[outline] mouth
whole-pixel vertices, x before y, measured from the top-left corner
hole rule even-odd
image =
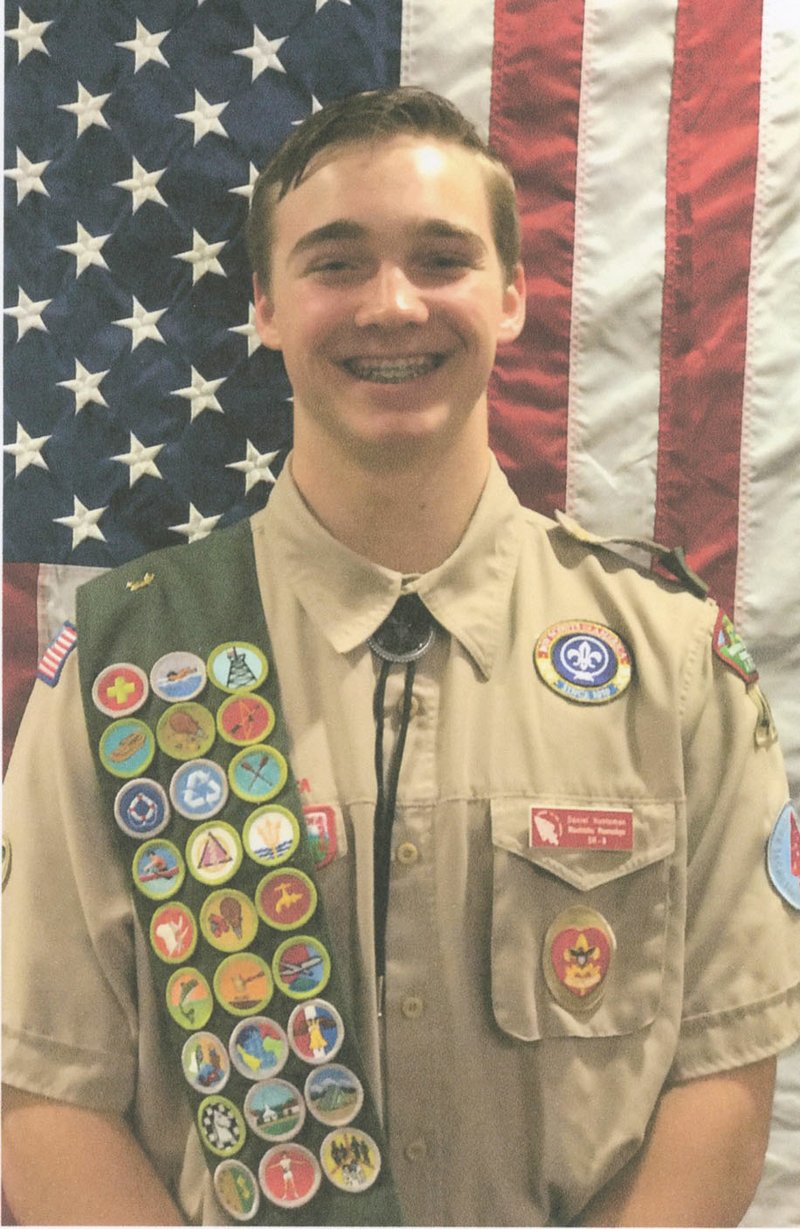
[[[347,372],[358,379],[385,384],[400,384],[421,378],[438,369],[445,361],[445,354],[434,353],[430,354],[382,357],[374,356],[362,356],[350,358],[341,363]]]

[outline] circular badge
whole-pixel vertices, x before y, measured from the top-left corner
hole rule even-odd
[[[250,1016],[264,1009],[272,997],[273,983],[269,967],[261,957],[249,952],[241,952],[229,956],[220,963],[214,974],[214,990],[220,1004],[227,1012],[239,1016]]]
[[[200,913],[200,927],[204,936],[212,946],[223,952],[238,952],[249,946],[255,937],[258,927],[258,919],[254,904],[246,894],[234,889],[221,889],[211,893],[204,901]]]
[[[220,1092],[225,1086],[228,1080],[231,1068],[228,1053],[220,1039],[214,1033],[202,1031],[194,1034],[187,1039],[182,1050],[182,1065],[184,1076],[192,1088],[201,1093]]]
[[[224,643],[213,650],[208,659],[208,675],[214,685],[225,692],[252,691],[259,687],[266,679],[268,672],[268,664],[265,655],[254,645],[241,641]]]
[[[536,668],[541,678],[552,690],[566,698],[580,703],[597,704],[607,703],[621,695],[630,684],[632,673],[631,655],[621,638],[609,628],[597,623],[583,620],[574,620],[552,625],[538,639],[533,655]]]
[[[188,967],[176,971],[169,979],[166,992],[167,1007],[172,1018],[183,1028],[194,1031],[203,1028],[210,1018],[213,1008],[213,1000],[210,987],[204,975],[196,968]]]
[[[793,907],[800,910],[800,821],[794,808],[791,803],[787,803],[775,823],[767,845],[767,860],[769,876],[773,885],[780,895]]]
[[[197,1118],[200,1137],[206,1148],[216,1155],[223,1157],[231,1156],[238,1152],[244,1144],[246,1136],[246,1127],[240,1111],[232,1101],[220,1095],[213,1094],[203,1099],[198,1107]]]
[[[271,1202],[281,1207],[299,1207],[311,1200],[319,1188],[321,1181],[321,1170],[315,1156],[304,1146],[294,1143],[273,1146],[266,1152],[259,1165],[258,1176],[262,1191]]]
[[[248,1092],[244,1104],[245,1118],[250,1129],[262,1139],[272,1142],[292,1139],[300,1132],[305,1118],[306,1110],[305,1103],[298,1089],[284,1079],[272,1079],[255,1084]]]
[[[137,711],[146,701],[149,691],[147,676],[140,668],[129,663],[117,663],[104,669],[95,679],[92,688],[92,698],[96,707],[104,714],[113,717],[120,717]]]
[[[558,1004],[573,1013],[590,1013],[599,1003],[605,990],[606,980],[616,947],[613,931],[602,915],[594,910],[582,907],[574,907],[559,914],[549,928],[545,937],[543,955],[544,974],[549,990]]]
[[[260,1195],[257,1182],[250,1169],[239,1160],[231,1159],[220,1162],[215,1171],[213,1180],[217,1199],[225,1212],[235,1220],[242,1222],[252,1219],[256,1214],[260,1200]]]
[[[160,784],[148,778],[137,778],[121,788],[115,798],[114,811],[117,824],[126,834],[139,840],[150,838],[163,830],[170,821],[170,812],[166,792]]]
[[[229,1045],[230,1055],[236,1069],[249,1080],[265,1080],[279,1074],[286,1062],[289,1052],[288,1040],[285,1032],[277,1022],[264,1016],[255,1016],[242,1020],[232,1031]]]
[[[197,943],[197,926],[193,915],[187,906],[180,902],[168,902],[159,906],[153,913],[150,924],[150,936],[151,944],[156,953],[163,961],[173,964],[182,963],[192,955]]]
[[[178,767],[172,777],[170,788],[170,797],[176,810],[186,818],[195,821],[206,820],[219,813],[230,795],[226,773],[219,765],[207,759],[194,759]]]
[[[156,734],[158,744],[162,751],[173,759],[188,760],[204,756],[214,743],[216,735],[216,728],[213,714],[202,705],[192,700],[172,705],[163,712],[157,723]]]
[[[264,802],[274,797],[283,788],[288,776],[288,765],[282,754],[272,747],[264,744],[246,748],[234,755],[229,765],[228,772],[231,789],[238,797],[251,802]]]
[[[132,870],[135,886],[147,897],[154,900],[164,900],[173,896],[180,890],[185,876],[185,865],[182,855],[176,846],[169,841],[163,839],[147,840],[134,854]]]
[[[357,1076],[345,1066],[338,1064],[329,1064],[312,1071],[307,1078],[304,1091],[308,1108],[315,1119],[330,1127],[344,1126],[352,1122],[362,1108],[364,1097],[363,1087]]]
[[[344,1027],[341,1015],[329,1002],[320,999],[302,1003],[294,1008],[289,1018],[287,1029],[290,1044],[296,1055],[306,1063],[319,1065],[329,1062],[338,1052],[344,1040]]]
[[[327,984],[330,974],[330,958],[326,949],[318,939],[307,936],[298,936],[286,940],[279,945],[273,957],[272,968],[275,984],[289,997],[295,999],[308,999],[319,993]]]
[[[135,718],[124,718],[111,723],[102,734],[99,746],[99,756],[103,765],[112,775],[122,778],[136,777],[148,767],[155,753],[155,741],[152,731],[145,723]]]
[[[365,1132],[356,1128],[336,1129],[325,1137],[320,1150],[320,1157],[324,1173],[334,1186],[351,1193],[359,1193],[365,1191],[374,1184],[380,1172],[381,1164],[381,1154],[374,1140]]]
[[[277,866],[287,861],[296,850],[300,839],[299,823],[295,816],[286,808],[273,804],[260,807],[251,813],[245,823],[243,833],[243,842],[246,853],[255,861],[264,866]]]
[[[195,654],[179,651],[175,651],[162,656],[150,670],[150,683],[155,694],[169,703],[191,700],[197,697],[206,685],[206,668],[204,662]]]
[[[186,860],[191,874],[202,883],[213,885],[225,883],[234,875],[242,861],[242,846],[238,834],[231,825],[216,819],[201,825],[190,834],[186,846]]]
[[[228,697],[221,705],[217,713],[217,727],[222,738],[236,746],[245,746],[257,743],[269,736],[275,726],[275,714],[271,705],[260,696],[249,694],[235,694]]]
[[[272,871],[262,879],[255,893],[255,902],[260,916],[270,927],[285,931],[292,930],[306,923],[314,913],[317,905],[317,890],[309,876],[300,870],[289,868]]]

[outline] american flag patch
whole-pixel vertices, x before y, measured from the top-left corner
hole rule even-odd
[[[70,653],[77,643],[77,630],[70,622],[65,621],[54,639],[45,651],[38,664],[37,673],[38,678],[53,688],[57,683],[64,665]]]

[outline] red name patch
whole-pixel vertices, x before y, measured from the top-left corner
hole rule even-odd
[[[544,807],[533,805],[531,809],[529,842],[531,847],[606,850],[613,851],[633,849],[633,812],[629,810],[614,810]]]

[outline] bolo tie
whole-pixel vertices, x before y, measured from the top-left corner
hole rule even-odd
[[[366,642],[381,663],[373,699],[373,712],[376,732],[375,745],[375,768],[377,788],[373,844],[375,920],[375,950],[379,1013],[382,1008],[386,953],[386,935],[391,857],[390,846],[399,778],[411,711],[413,686],[417,662],[429,648],[434,638],[434,620],[417,594],[405,594],[400,597],[387,617]],[[384,775],[384,705],[387,680],[391,667],[396,664],[405,664],[405,674],[400,726],[387,773]]]

